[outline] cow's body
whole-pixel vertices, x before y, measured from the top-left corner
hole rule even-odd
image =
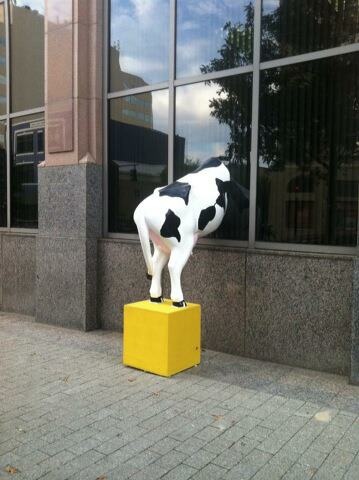
[[[186,263],[198,238],[210,234],[219,227],[223,219],[227,205],[227,189],[230,179],[229,170],[217,159],[210,159],[195,172],[187,175],[166,187],[158,188],[148,197],[139,204],[134,213],[134,220],[137,226],[148,273],[152,278],[150,293],[151,301],[162,301],[161,273],[167,261],[171,280],[171,298],[175,306],[185,306],[180,279],[182,270]],[[152,257],[149,239],[154,243],[154,253]]]

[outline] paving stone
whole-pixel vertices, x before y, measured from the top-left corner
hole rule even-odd
[[[225,475],[227,473],[227,469],[221,467],[217,465],[212,464],[208,464],[198,472],[191,477],[191,479],[196,480],[209,480],[207,479],[215,480],[222,479]]]
[[[334,480],[338,479],[357,480],[359,476],[359,388],[347,385],[342,377],[280,366],[208,351],[203,352],[202,366],[168,379],[123,367],[118,360],[121,356],[121,334],[114,332],[95,331],[87,333],[36,324],[19,316],[5,314],[0,316],[0,479],[10,477],[3,469],[9,464],[19,469],[17,480],[94,480],[103,474],[108,480],[195,479],[243,479],[270,480],[282,478],[288,480]],[[289,377],[294,386],[287,387],[281,379],[287,381]],[[237,376],[245,369],[245,376]]]
[[[315,468],[319,468],[322,464],[326,458],[328,454],[315,449],[314,447],[310,446],[301,456],[298,461],[299,464]]]
[[[212,461],[217,458],[217,453],[213,453],[208,451],[204,449],[201,449],[197,451],[197,452],[183,460],[184,463],[197,469],[200,469]]]
[[[282,478],[284,480],[309,480],[313,477],[317,470],[315,467],[310,466],[297,463],[296,463],[286,472]]]
[[[345,474],[343,478],[346,480],[358,480],[359,478],[359,463],[353,463],[348,469]]]
[[[187,465],[183,464],[177,466],[166,474],[160,479],[167,480],[186,480],[190,478],[196,473],[196,469]]]

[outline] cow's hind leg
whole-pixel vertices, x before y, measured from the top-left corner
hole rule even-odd
[[[180,245],[172,249],[168,266],[170,275],[171,283],[171,299],[174,306],[178,307],[182,307],[186,306],[184,299],[182,290],[181,285],[181,274],[184,267],[192,251],[194,243],[192,240],[188,242]]]
[[[156,245],[154,248],[154,253],[152,261],[153,265],[153,273],[150,291],[150,298],[152,302],[158,302],[158,303],[162,302],[162,287],[161,283],[162,271],[164,267],[168,261],[170,255],[160,250]]]

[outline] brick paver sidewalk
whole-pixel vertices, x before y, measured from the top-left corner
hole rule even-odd
[[[0,314],[0,479],[87,480],[155,479],[176,480],[253,479],[257,480],[288,479],[336,479],[359,480],[359,388],[347,385],[347,378],[251,360],[209,351],[204,352],[201,366],[167,379],[123,367],[120,362],[121,337],[119,333],[99,331],[85,333],[37,324],[28,318],[10,314]]]

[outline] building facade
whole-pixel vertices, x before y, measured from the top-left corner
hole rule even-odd
[[[355,0],[243,0],[236,2],[225,0],[6,0],[0,2],[0,300],[2,310],[29,314],[41,322],[88,330],[96,328],[121,329],[123,304],[147,297],[149,286],[132,216],[135,206],[156,187],[178,179],[211,157],[223,160],[242,189],[241,201],[230,199],[225,221],[213,237],[203,240],[196,248],[182,276],[187,300],[201,303],[203,310],[203,347],[240,355],[348,375],[353,383],[359,383],[359,293],[358,198],[359,160],[359,2]]]

